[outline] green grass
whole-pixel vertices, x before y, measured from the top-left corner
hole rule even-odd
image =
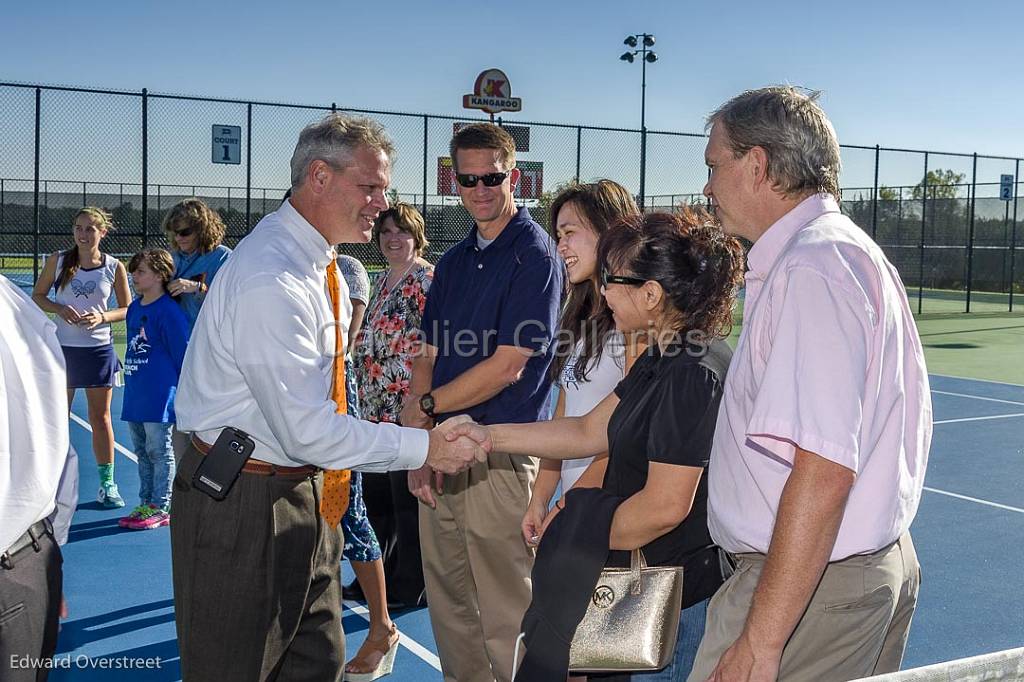
[[[34,261],[32,257],[14,256],[0,256],[0,273],[19,271],[33,272]]]
[[[1004,310],[998,313],[946,314],[925,314],[916,317],[929,372],[954,376],[991,380],[1024,385],[1024,313],[1009,313]]]
[[[964,313],[966,306],[966,292],[957,290],[925,289],[921,293],[920,299],[921,307],[920,314],[943,313]],[[1009,295],[1005,293],[983,292],[973,291],[971,297],[971,314],[978,313],[1007,313],[1009,305]],[[919,294],[917,288],[909,288],[907,292],[912,312],[918,312]],[[1014,305],[1024,304],[1024,295],[1015,294]]]
[[[1003,382],[1024,385],[1024,312],[1009,313],[1004,308],[999,312],[981,312],[964,314],[961,306],[957,312],[929,312],[915,317],[925,355],[927,367],[930,373]],[[738,314],[728,343],[735,349],[743,318]]]

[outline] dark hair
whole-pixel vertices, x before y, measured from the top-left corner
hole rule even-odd
[[[609,333],[614,330],[614,321],[604,299],[597,290],[596,277],[591,281],[585,281],[573,285],[566,281],[570,289],[560,320],[560,328],[556,338],[555,358],[551,368],[551,379],[558,380],[577,342],[582,341],[581,353],[573,369],[575,381],[586,381],[588,370],[601,359]],[[639,215],[639,210],[628,190],[614,181],[603,179],[593,183],[581,184],[575,182],[562,189],[553,201],[550,210],[550,232],[557,241],[557,217],[564,206],[571,203],[582,215],[599,237],[610,227],[626,217]]]
[[[60,290],[70,283],[80,266],[78,249],[77,244],[74,244],[62,253],[61,268],[55,280],[55,289]],[[108,232],[114,230],[111,214],[107,210],[93,206],[87,206],[78,210],[73,218],[72,225],[80,216],[85,215],[100,228]]]
[[[160,276],[165,286],[169,283],[173,276],[175,269],[173,258],[169,252],[164,249],[157,248],[142,251],[134,255],[129,262],[127,269],[129,273],[134,273],[143,262],[156,274]]]
[[[732,312],[737,292],[743,280],[744,251],[738,240],[725,234],[706,210],[699,207],[686,207],[675,213],[654,212],[626,220],[603,234],[598,247],[599,261],[605,269],[659,283],[676,317],[673,326],[679,332],[700,331],[709,339],[729,336],[732,324]]]
[[[515,142],[511,135],[501,127],[490,123],[476,123],[461,128],[452,138],[450,144],[450,154],[454,168],[457,173],[457,151],[461,149],[484,149],[498,151],[500,164],[507,169],[515,168]]]
[[[404,202],[397,202],[377,216],[372,231],[372,239],[378,246],[385,220],[389,218],[393,220],[398,229],[411,235],[414,240],[414,247],[416,256],[422,256],[429,244],[425,232],[425,225],[424,218],[414,205]]]

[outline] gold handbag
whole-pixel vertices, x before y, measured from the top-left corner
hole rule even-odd
[[[640,549],[632,550],[630,568],[606,568],[600,574],[585,615],[577,629],[570,648],[570,670],[574,672],[607,672],[660,670],[671,661],[676,645],[681,612],[684,568],[680,566],[648,567]]]

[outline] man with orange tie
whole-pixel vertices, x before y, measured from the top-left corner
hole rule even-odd
[[[241,241],[209,290],[189,345],[175,403],[179,430],[193,433],[174,482],[171,529],[175,614],[184,680],[341,680],[345,656],[341,617],[340,565],[343,542],[337,525],[347,505],[347,468],[380,472],[426,466],[451,474],[486,459],[486,452],[468,438],[446,443],[444,423],[431,431],[365,422],[344,415],[343,346],[351,313],[347,288],[336,269],[334,246],[342,242],[368,242],[375,217],[386,208],[393,146],[382,127],[371,119],[333,114],[303,130],[291,160],[292,196]],[[256,446],[221,501],[192,485],[195,474],[212,446],[226,428],[246,434]]]

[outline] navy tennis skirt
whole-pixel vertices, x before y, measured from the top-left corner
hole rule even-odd
[[[80,347],[62,346],[67,372],[67,388],[72,389],[76,388],[109,387],[113,386],[116,373],[121,369],[121,365],[116,355],[113,344],[103,346],[89,347]]]

